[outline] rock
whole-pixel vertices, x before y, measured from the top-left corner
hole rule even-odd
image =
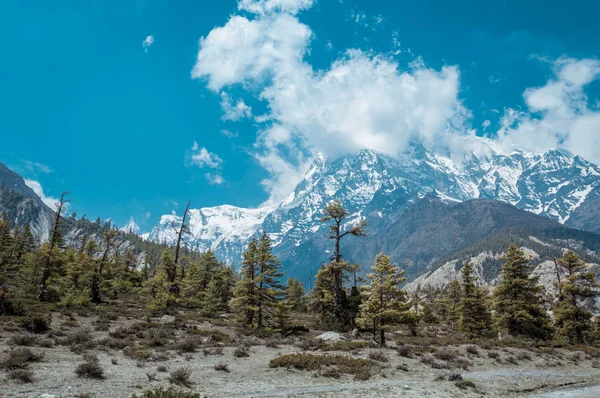
[[[351,337],[352,339],[356,339],[360,337],[360,333],[358,329],[353,329],[351,333]]]
[[[343,336],[338,333],[330,331],[331,332],[326,332],[316,337],[315,336],[315,340],[329,341],[337,341],[346,340]]]
[[[150,319],[154,322],[165,323],[173,323],[175,320],[175,316],[169,315],[163,315],[162,317],[158,318],[154,318]]]

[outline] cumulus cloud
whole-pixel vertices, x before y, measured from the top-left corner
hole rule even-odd
[[[155,41],[155,40],[154,36],[150,35],[148,35],[144,40],[142,43],[142,47],[144,51],[145,52],[147,53],[148,51]]]
[[[224,113],[221,120],[226,120],[235,121],[252,116],[252,109],[240,98],[236,104],[232,103],[234,102],[228,94],[222,91],[221,96],[221,106]]]
[[[262,15],[277,12],[282,12],[292,14],[296,14],[303,10],[309,9],[313,4],[314,0],[241,0],[238,4],[238,8],[239,10]]]
[[[561,58],[551,63],[554,75],[544,86],[525,89],[523,96],[527,109],[521,111],[509,108],[504,113],[498,133],[498,138],[505,147],[523,147],[538,150],[544,150],[560,147],[568,150],[596,163],[600,163],[600,111],[596,105],[591,105],[585,92],[585,87],[600,77],[600,61],[595,59],[583,59]]]
[[[468,150],[477,150],[480,142],[470,124],[471,113],[460,100],[460,71],[457,66],[447,65],[439,69],[430,68],[420,58],[407,65],[401,64],[388,54],[349,49],[326,67],[316,68],[306,60],[313,34],[312,30],[298,19],[297,13],[312,6],[313,1],[291,0],[243,0],[238,3],[238,9],[250,14],[234,15],[222,26],[215,28],[201,39],[196,62],[191,73],[192,78],[205,80],[208,88],[221,97],[225,120],[251,116],[251,111],[243,100],[233,101],[228,93],[233,89],[239,95],[250,95],[267,106],[268,113],[253,118],[258,125],[258,134],[252,153],[271,176],[262,182],[273,203],[289,193],[305,171],[312,158],[320,151],[330,158],[354,153],[362,149],[370,149],[392,155],[405,150],[411,142],[421,142],[429,148],[458,156]],[[545,86],[527,89],[524,95],[526,110],[506,109],[497,132],[488,131],[491,124],[487,119],[481,128],[505,148],[511,145],[534,149],[562,147],[595,161],[600,161],[600,114],[597,107],[590,105],[583,89],[600,75],[599,61],[562,58],[553,63],[554,76]],[[400,45],[396,34],[394,38],[394,50]],[[491,76],[490,82],[496,83],[499,78]]]
[[[35,180],[25,179],[24,181],[26,185],[34,191],[34,192],[42,201],[45,204],[50,208],[55,211],[57,210],[57,205],[60,200],[51,196],[46,196],[40,183]]]
[[[188,155],[190,164],[203,168],[214,169],[204,174],[204,176],[211,185],[220,185],[226,183],[226,182],[219,171],[223,162],[221,158],[217,155],[208,151],[205,147],[201,147],[194,141],[192,148]]]
[[[236,14],[223,26],[214,29],[200,41],[200,49],[192,73],[192,77],[206,80],[209,89],[220,94],[236,84],[251,94],[258,92],[257,98],[267,103],[270,113],[255,119],[261,126],[255,146],[255,158],[273,176],[262,182],[274,201],[280,199],[301,177],[311,157],[318,151],[332,157],[341,156],[367,148],[394,155],[405,148],[410,141],[419,140],[436,146],[449,141],[438,139],[443,135],[459,135],[470,131],[463,126],[469,114],[458,98],[460,72],[456,66],[446,66],[439,70],[431,69],[419,60],[403,67],[387,56],[350,49],[324,70],[317,70],[304,60],[313,34],[310,28],[299,21],[294,13],[303,8],[293,8],[294,12],[272,12],[284,8],[268,7],[269,12],[257,12],[253,20]],[[248,11],[249,4],[266,8],[266,2],[242,2],[239,8]],[[313,2],[291,2],[308,8]]]
[[[202,168],[206,167],[209,168],[219,168],[222,164],[222,159],[217,155],[208,151],[205,147],[200,147],[195,141],[191,149],[190,158],[191,163],[198,166]]]
[[[223,129],[219,132],[226,137],[231,138],[235,138],[239,136],[239,133],[237,132],[233,132],[229,130],[225,129]]]

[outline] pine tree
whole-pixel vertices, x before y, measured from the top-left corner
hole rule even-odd
[[[35,246],[35,240],[33,235],[29,224],[25,224],[25,225],[22,229],[18,234],[15,240],[14,248],[15,261],[20,262],[22,256],[27,253],[31,252]]]
[[[182,282],[182,295],[185,301],[187,306],[191,308],[198,308],[201,304],[201,295],[203,283],[202,274],[198,265],[194,263],[192,263],[189,268],[187,273],[186,273]]]
[[[460,302],[462,298],[462,289],[460,284],[458,280],[454,279],[451,283],[449,287],[447,296],[449,301],[449,314],[448,318],[452,326],[455,328],[457,327],[459,318],[459,308]]]
[[[9,267],[13,259],[13,253],[15,244],[15,240],[12,232],[12,228],[10,220],[7,214],[0,214],[0,270],[6,271]]]
[[[199,267],[201,271],[202,275],[202,279],[201,290],[203,291],[207,289],[209,283],[217,269],[223,266],[216,257],[210,248],[200,255],[199,262]]]
[[[48,294],[48,289],[47,287],[48,281],[52,274],[58,270],[62,264],[60,259],[61,253],[59,249],[61,248],[63,244],[60,226],[61,220],[63,219],[62,214],[68,201],[66,198],[67,192],[63,192],[60,199],[57,203],[57,208],[53,227],[48,244],[44,246],[43,250],[45,257],[44,265],[43,265],[39,287],[39,301],[51,301],[52,297],[52,294]]]
[[[290,277],[287,282],[286,294],[287,300],[291,310],[302,311],[303,313],[306,309],[305,291],[304,286],[297,278]]]
[[[243,259],[241,271],[241,279],[237,282],[233,292],[233,297],[229,304],[232,310],[238,314],[238,318],[244,326],[252,326],[255,319],[255,315],[258,309],[257,307],[258,297],[256,286],[259,269],[259,262],[258,243],[256,239],[252,239],[243,255]]]
[[[505,261],[502,267],[502,283],[494,290],[494,304],[496,323],[499,328],[506,329],[512,336],[522,336],[537,339],[550,339],[553,333],[553,329],[548,316],[541,302],[541,288],[538,284],[538,277],[531,276],[529,264],[524,252],[515,245],[509,246],[503,259]]]
[[[592,319],[593,314],[582,305],[581,300],[600,296],[600,287],[597,282],[597,276],[592,272],[587,271],[587,265],[576,254],[571,251],[567,251],[564,255],[562,259],[558,260],[558,264],[566,271],[566,279],[559,284],[559,288],[561,296],[556,304],[554,313],[555,317],[555,321],[560,333],[568,339],[570,343],[584,344],[587,335],[593,328]]]
[[[392,325],[401,322],[403,315],[407,312],[408,308],[405,302],[406,293],[399,289],[398,285],[406,279],[403,277],[404,271],[399,271],[397,264],[390,264],[390,257],[380,253],[376,258],[373,267],[367,277],[370,283],[360,288],[363,292],[364,299],[360,307],[360,315],[357,321],[363,327],[373,329],[374,337],[379,333],[379,342],[381,346],[385,346],[385,331]]]
[[[329,238],[334,240],[334,254],[330,266],[333,279],[333,315],[335,323],[342,325],[342,303],[344,299],[343,294],[345,293],[343,287],[344,273],[349,270],[349,264],[342,260],[342,256],[340,250],[340,244],[342,239],[347,236],[366,237],[366,220],[363,219],[357,224],[344,231],[343,230],[344,221],[348,215],[347,211],[337,199],[327,204],[324,214],[320,221],[323,222],[330,222],[329,233]]]
[[[458,308],[459,316],[458,326],[461,331],[472,336],[481,336],[490,331],[491,331],[491,316],[489,311],[485,304],[483,291],[475,285],[475,278],[472,274],[473,268],[470,263],[466,263],[462,270],[462,288],[460,304]]]
[[[283,274],[279,260],[276,256],[272,254],[271,241],[267,234],[263,232],[258,245],[258,274],[256,287],[257,297],[257,328],[263,328],[265,317],[270,317],[278,303],[282,299],[283,293],[283,286],[280,281]]]
[[[334,285],[331,267],[323,265],[317,273],[315,280],[315,285],[310,294],[311,306],[312,311],[318,313],[320,316],[320,322],[322,327],[329,327],[333,325],[334,321],[333,313],[334,307]]]

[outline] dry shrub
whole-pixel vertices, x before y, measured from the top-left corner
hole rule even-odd
[[[33,346],[37,344],[38,338],[37,336],[30,334],[19,334],[21,335],[16,335],[10,338],[8,342],[9,345],[20,346]]]
[[[456,352],[445,349],[436,352],[433,354],[435,358],[445,361],[454,361],[457,359],[458,355]]]
[[[389,358],[384,352],[380,351],[370,351],[367,356],[368,358],[369,359],[380,362],[389,362]]]
[[[401,363],[402,364],[398,364],[396,367],[397,370],[401,370],[408,373],[409,369],[408,365]]]
[[[192,382],[189,380],[191,376],[191,370],[187,367],[183,367],[175,370],[171,372],[168,379],[170,383],[177,385],[186,387],[190,388],[192,386]]]
[[[467,346],[466,349],[467,353],[471,354],[472,355],[478,356],[479,355],[479,351],[477,347],[475,346]]]
[[[235,349],[233,353],[233,356],[237,358],[249,357],[250,356],[249,352],[247,348],[243,346],[240,346]]]
[[[168,367],[164,365],[160,365],[157,367],[157,371],[159,372],[166,373],[168,371]]]
[[[299,354],[288,354],[277,357],[271,360],[269,366],[272,368],[279,367],[292,368],[300,370],[317,371],[327,367],[335,367],[341,373],[354,375],[355,379],[360,380],[367,380],[371,375],[371,369],[375,366],[375,362],[366,359],[354,358],[342,355],[325,355]]]
[[[44,353],[34,353],[31,349],[24,347],[17,347],[9,352],[8,356],[0,363],[1,367],[7,369],[22,369],[27,367],[31,363],[35,362],[39,362],[44,358]]]
[[[219,363],[214,365],[214,369],[217,371],[230,372],[229,368],[228,370],[228,365],[225,363]]]
[[[396,350],[400,356],[408,358],[411,358],[412,356],[412,349],[410,346],[404,345],[402,346],[396,347]]]
[[[467,380],[459,380],[455,382],[455,385],[459,388],[465,390],[471,388],[475,389],[476,388],[475,384],[471,381]]]
[[[487,353],[488,357],[488,358],[495,359],[499,358],[500,354],[498,352],[494,351],[491,351]]]
[[[76,368],[75,373],[81,378],[85,378],[101,380],[105,378],[104,374],[104,370],[101,366],[97,360],[92,359],[85,362],[81,364]]]
[[[34,381],[33,372],[29,370],[21,369],[15,369],[8,372],[8,377],[9,379],[23,383],[33,383]]]
[[[200,345],[200,340],[196,337],[191,336],[193,337],[188,337],[177,343],[175,347],[178,352],[181,353],[192,353],[197,351],[197,350]]]
[[[140,396],[134,394],[131,398],[200,398],[200,394],[192,392],[188,392],[184,391],[176,390],[172,388],[164,389],[162,387],[157,390],[151,391],[146,391]]]

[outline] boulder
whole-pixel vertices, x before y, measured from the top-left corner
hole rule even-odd
[[[315,340],[330,341],[340,341],[345,340],[347,339],[340,334],[332,331],[330,331],[322,334],[316,337],[315,336]]]

